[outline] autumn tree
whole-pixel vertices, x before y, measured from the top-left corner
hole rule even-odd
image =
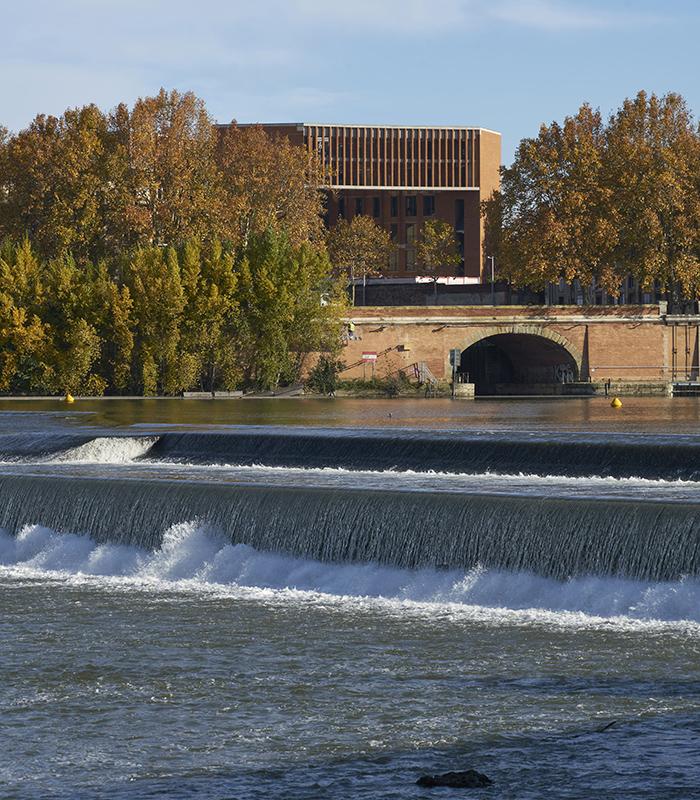
[[[523,140],[519,145],[512,167],[502,169],[501,191],[484,205],[487,218],[486,230],[492,252],[498,257],[499,271],[513,283],[540,288],[563,277],[569,282],[578,279],[586,285],[596,278],[611,291],[618,291],[619,279],[613,268],[613,254],[617,239],[617,223],[606,172],[606,152],[605,127],[599,113],[585,104],[575,116],[565,118],[563,125],[555,122],[548,126],[542,126],[536,138]]]
[[[4,234],[18,239],[28,234],[42,256],[52,257],[68,249],[78,258],[85,259],[99,255],[103,249],[105,191],[110,179],[106,171],[106,150],[109,146],[106,117],[95,105],[68,110],[60,117],[38,115],[27,129],[8,140],[4,148],[5,202],[0,204],[0,228]]]
[[[418,262],[424,272],[432,277],[434,290],[434,299],[437,300],[437,285],[441,270],[460,264],[462,259],[459,250],[455,230],[448,222],[438,219],[432,219],[425,221],[417,247]]]
[[[52,393],[54,372],[51,362],[50,340],[45,326],[37,316],[29,313],[24,308],[15,306],[7,295],[0,293],[0,393],[37,394]]]
[[[202,102],[192,94],[161,91],[157,96],[139,99],[131,109],[122,103],[106,116],[94,105],[68,110],[60,117],[38,116],[27,129],[13,136],[0,127],[0,334],[0,392],[55,393],[132,392],[174,394],[190,388],[274,387],[298,379],[311,352],[337,355],[346,300],[344,287],[333,279],[325,245],[323,219],[325,187],[329,181],[319,158],[285,139],[272,139],[258,127],[217,129]]]
[[[659,97],[641,92],[632,100],[626,100],[610,121],[606,134],[606,158],[607,180],[610,190],[610,204],[619,233],[615,254],[620,275],[630,273],[645,287],[650,287],[657,280],[664,289],[673,291],[677,289],[686,297],[697,297],[700,292],[700,139],[684,100],[677,93]]]
[[[50,337],[47,327],[39,318],[43,289],[41,275],[41,264],[26,236],[19,245],[13,245],[9,240],[5,241],[0,249],[0,392],[39,393],[50,392],[54,374],[51,364]]]
[[[91,304],[91,289],[72,257],[65,255],[42,263],[26,239],[18,246],[4,245],[0,254],[0,307],[2,311],[0,322],[0,387],[6,391],[54,393],[79,392],[99,395],[107,384],[93,369],[99,355],[100,339],[95,329],[86,319],[85,309]]]
[[[217,131],[203,101],[190,92],[182,93],[161,89],[157,96],[138,99],[130,113],[124,105],[118,106],[110,117],[110,129],[122,158],[127,160],[121,166],[121,188],[113,194],[117,207],[121,204],[125,223],[128,227],[129,244],[162,246],[179,244],[192,237],[207,237],[218,231],[222,204],[221,185],[216,162]]]
[[[319,157],[308,153],[305,147],[296,145],[285,137],[271,137],[259,126],[238,127],[235,123],[221,130],[218,151],[218,164],[221,171],[225,199],[224,206],[225,231],[227,238],[245,250],[252,236],[258,236],[268,231],[284,231],[291,244],[295,246],[307,241],[320,242],[323,235],[324,187],[327,183],[327,177]]]
[[[688,297],[696,297],[700,289],[700,137],[683,99],[674,93],[659,97],[641,92],[633,100],[627,100],[605,124],[600,114],[584,104],[575,116],[541,128],[538,137],[521,141],[512,166],[502,170],[501,192],[484,204],[488,245],[499,256],[499,270],[514,283],[540,289],[550,282],[579,280],[584,286],[597,283],[615,296],[629,274],[648,290],[655,284]]]
[[[388,232],[376,224],[369,216],[357,215],[349,222],[341,218],[327,235],[327,246],[332,266],[336,274],[346,276],[351,285],[352,305],[355,305],[355,279],[362,278],[364,288],[367,277],[381,274],[388,264],[395,246]]]
[[[158,95],[139,99],[131,110],[122,103],[107,117],[94,105],[68,110],[60,117],[38,115],[28,128],[8,140],[2,147],[0,161],[6,168],[4,186],[5,202],[0,203],[0,233],[18,239],[27,234],[43,256],[49,258],[68,250],[80,261],[116,255],[133,246],[178,244],[193,236],[208,238],[221,231],[222,195],[221,176],[216,163],[217,131],[202,101],[191,93],[166,92],[162,88]]]

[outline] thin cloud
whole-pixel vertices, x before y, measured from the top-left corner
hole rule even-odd
[[[480,0],[442,0],[439,4],[432,0],[353,0],[347,3],[340,2],[334,3],[327,0],[289,0],[287,7],[291,12],[290,16],[307,24],[361,30],[370,35],[379,32],[392,31],[396,34],[424,34],[464,27],[475,21],[470,12],[485,4]]]
[[[491,4],[490,17],[505,23],[548,31],[607,29],[652,24],[660,21],[660,17],[640,12],[619,12],[605,8],[601,8],[558,2],[554,0],[508,0],[504,2]]]
[[[616,11],[610,9],[610,5],[597,7],[593,4],[568,0],[440,0],[354,0],[350,3],[330,3],[325,0],[290,0],[285,6],[292,12],[291,17],[313,25],[362,30],[367,34],[390,31],[412,35],[422,35],[479,28],[494,22],[515,26],[550,31],[604,29],[631,25],[650,24],[659,21],[660,17],[636,11]]]

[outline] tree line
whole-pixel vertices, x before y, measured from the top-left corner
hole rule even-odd
[[[109,262],[78,262],[68,251],[50,259],[41,259],[27,238],[18,244],[7,242],[0,248],[0,392],[27,394],[79,393],[83,394],[124,393],[173,395],[189,389],[231,390],[243,387],[272,388],[299,380],[310,353],[337,353],[341,345],[341,318],[345,305],[344,288],[329,278],[331,270],[326,252],[307,243],[293,245],[286,233],[270,231],[251,235],[245,249],[236,249],[217,240],[190,239],[178,247],[140,246]]]
[[[161,91],[157,96],[138,99],[131,110],[123,103],[107,114],[94,105],[68,110],[59,117],[38,115],[27,128],[12,136],[0,128],[0,234],[18,240],[27,235],[41,256],[50,258],[68,251],[79,261],[116,257],[135,247],[177,245],[191,238],[226,241],[244,247],[250,235],[283,228],[294,245],[323,240],[322,166],[317,158],[283,138],[272,140],[260,127],[216,126],[202,101],[193,94]]]
[[[339,365],[348,278],[354,303],[355,279],[383,273],[396,246],[386,230],[364,215],[325,230],[324,217],[329,177],[319,157],[283,137],[271,138],[260,126],[217,126],[195,94],[161,90],[156,96],[138,99],[131,108],[122,103],[107,114],[93,104],[67,110],[59,117],[39,114],[27,128],[14,134],[0,129],[0,393],[105,393],[174,394],[190,389],[272,388],[301,379],[311,353],[326,353],[322,364]],[[453,228],[442,221],[429,221],[417,247],[426,272],[437,278],[441,268],[459,260]]]
[[[175,394],[188,389],[272,388],[299,380],[310,353],[339,351],[346,294],[328,257],[323,223],[325,178],[319,159],[284,138],[273,140],[259,127],[215,126],[202,101],[192,94],[162,91],[156,96],[138,100],[130,110],[124,103],[106,115],[94,105],[68,110],[60,117],[38,115],[28,128],[12,135],[2,128],[0,134],[0,393],[104,393]]]
[[[642,92],[627,101],[607,119],[588,105],[583,105],[575,115],[541,127],[537,137],[522,139],[511,166],[502,170],[500,191],[484,203],[487,253],[497,256],[498,277],[515,285],[541,289],[548,283],[580,281],[586,287],[594,282],[616,296],[627,277],[632,275],[646,291],[655,286],[675,297],[696,298],[700,293],[700,132],[682,96],[672,93],[660,97]]]

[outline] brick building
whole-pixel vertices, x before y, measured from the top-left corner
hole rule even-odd
[[[268,134],[287,137],[295,143],[319,153],[331,176],[327,208],[327,221],[330,227],[341,217],[349,219],[358,214],[370,216],[390,233],[399,247],[386,272],[387,277],[413,279],[420,275],[420,266],[416,260],[416,246],[424,221],[431,218],[442,218],[455,228],[463,258],[462,264],[442,271],[444,275],[464,277],[465,282],[479,283],[484,276],[483,227],[479,204],[498,188],[501,151],[501,134],[481,128],[327,125],[311,123],[262,124]]]

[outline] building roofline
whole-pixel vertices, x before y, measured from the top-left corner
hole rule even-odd
[[[217,123],[218,127],[228,127],[235,124],[239,127],[250,127],[258,125],[262,127],[288,127],[292,128],[311,127],[384,129],[427,130],[476,130],[501,136],[501,133],[481,126],[453,125],[398,125],[376,124],[350,124],[322,122],[253,122],[245,123],[235,122],[237,123]]]

